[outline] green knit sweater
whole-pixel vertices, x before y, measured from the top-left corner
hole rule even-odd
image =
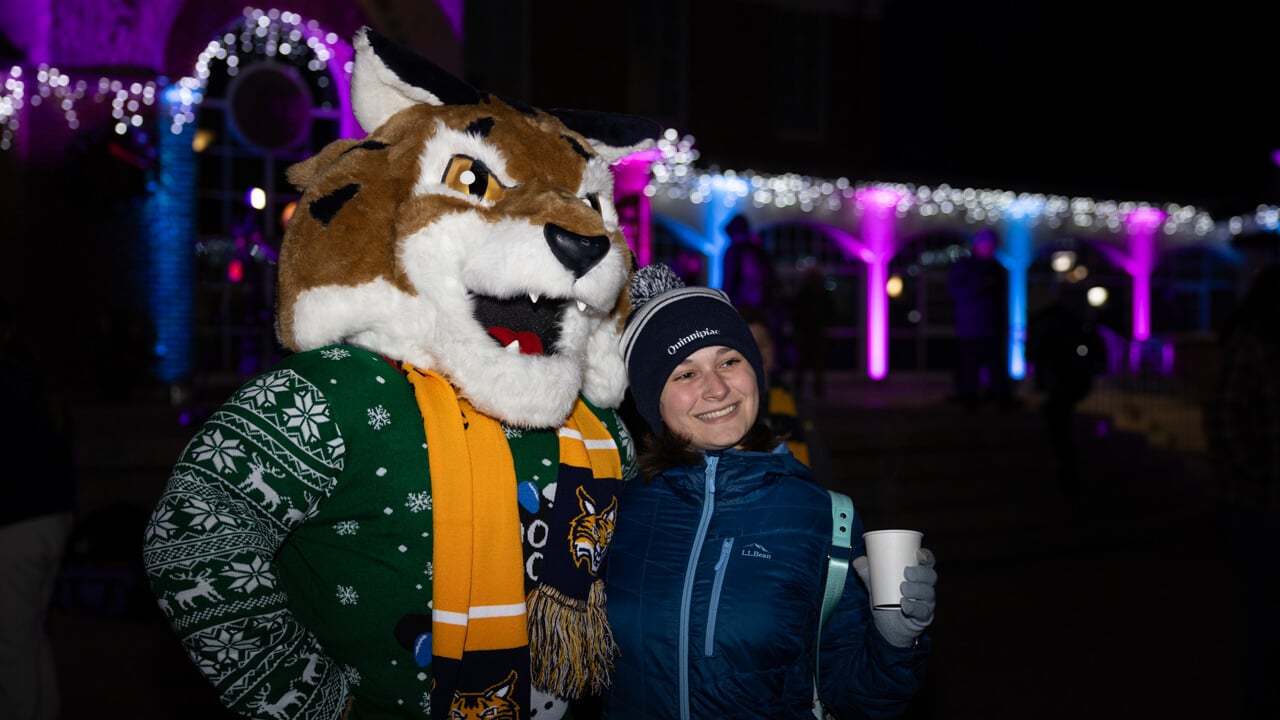
[[[353,696],[353,718],[430,718],[430,647],[418,647],[423,632],[429,632],[432,591],[432,499],[423,419],[410,384],[396,367],[377,354],[349,346],[332,346],[289,356],[275,368],[245,384],[206,421],[183,452],[145,530],[144,561],[156,599],[183,643],[229,709],[250,717],[335,719]],[[535,528],[553,505],[558,453],[556,429],[506,429],[515,465],[523,530]],[[634,444],[614,411],[591,407],[614,435],[622,456],[625,478],[634,475]],[[525,533],[526,585],[532,587],[538,568],[538,538]]]

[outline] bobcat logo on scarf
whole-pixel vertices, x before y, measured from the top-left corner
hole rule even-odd
[[[477,693],[456,693],[454,701],[450,707],[449,720],[514,720],[519,717],[519,704],[512,699],[516,682],[516,674],[513,672],[503,681]]]
[[[615,527],[618,503],[617,496],[602,510],[597,513],[595,501],[589,496],[584,488],[580,486],[577,490],[578,501],[581,512],[571,523],[570,541],[574,549],[575,564],[580,565],[585,561],[591,574],[597,577]]]
[[[276,328],[290,356],[246,383],[208,417],[178,460],[146,530],[144,561],[153,592],[183,644],[226,706],[239,715],[316,719],[490,717],[556,720],[572,699],[597,695],[607,686],[616,648],[603,606],[602,567],[615,525],[622,479],[633,475],[632,441],[616,412],[627,383],[618,345],[633,262],[613,203],[612,162],[653,145],[660,127],[639,117],[579,110],[546,110],[478,90],[367,28],[355,36],[351,105],[367,136],[334,142],[287,172],[302,194],[280,250]],[[194,577],[211,588],[197,595]]]

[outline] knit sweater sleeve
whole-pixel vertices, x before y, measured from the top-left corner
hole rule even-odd
[[[291,369],[276,369],[250,381],[209,417],[183,451],[150,518],[144,537],[144,564],[156,600],[189,654],[230,710],[248,717],[335,719],[340,716],[347,694],[347,679],[309,631],[291,614],[274,558],[291,531],[312,514],[318,501],[333,489],[343,465],[344,438],[332,415],[323,389]]]

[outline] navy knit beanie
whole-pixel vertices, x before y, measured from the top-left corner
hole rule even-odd
[[[667,380],[678,364],[696,351],[709,346],[726,346],[741,352],[756,373],[761,410],[768,400],[762,355],[746,321],[722,291],[704,287],[687,287],[666,265],[656,264],[640,268],[634,275],[631,286],[632,313],[627,320],[621,342],[623,356],[636,409],[656,435],[664,433],[659,406],[660,395]]]

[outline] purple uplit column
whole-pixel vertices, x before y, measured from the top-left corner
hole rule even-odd
[[[615,181],[615,205],[619,213],[619,220],[629,244],[636,253],[639,266],[650,264],[652,239],[650,198],[646,192],[651,176],[651,165],[661,157],[661,152],[655,148],[630,154],[616,161],[611,167]]]
[[[855,196],[861,212],[860,228],[863,239],[861,256],[867,266],[867,370],[870,379],[879,380],[886,376],[888,363],[888,301],[886,291],[887,265],[894,253],[895,210],[903,195],[897,191],[882,187],[860,189]]]
[[[1125,218],[1125,226],[1128,233],[1129,249],[1129,261],[1126,268],[1131,273],[1133,284],[1132,313],[1132,338],[1137,341],[1146,341],[1150,335],[1150,277],[1155,265],[1156,231],[1166,218],[1166,214],[1159,209],[1143,207],[1130,212]]]

